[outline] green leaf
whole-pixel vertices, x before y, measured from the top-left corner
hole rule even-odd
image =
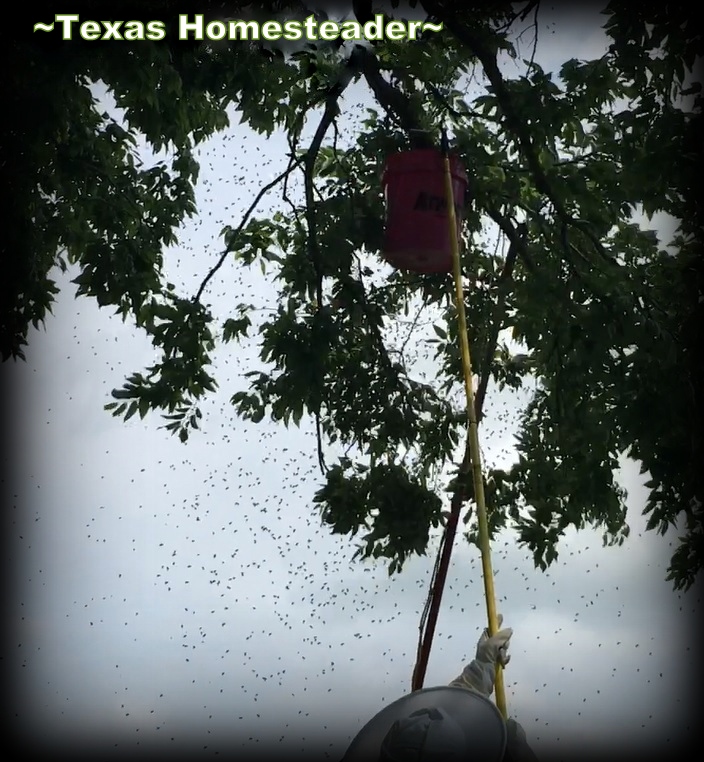
[[[138,401],[134,400],[128,407],[124,417],[125,421],[129,420],[138,410]]]

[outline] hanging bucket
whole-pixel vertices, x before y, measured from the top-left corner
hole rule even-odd
[[[439,151],[432,149],[420,149],[408,152],[393,154],[387,159],[382,180],[386,201],[386,224],[383,253],[386,260],[396,268],[421,273],[443,273],[453,271],[452,251],[448,228],[443,156]],[[450,156],[450,166],[457,221],[457,237],[459,246],[463,208],[467,186],[466,174],[457,156]]]

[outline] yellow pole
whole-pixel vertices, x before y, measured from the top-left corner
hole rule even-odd
[[[452,250],[459,332],[467,404],[468,432],[473,479],[474,493],[476,504],[485,595],[490,636],[498,630],[493,573],[491,562],[489,533],[478,434],[472,379],[471,361],[463,294],[456,219],[450,162],[447,150],[444,150],[444,169],[449,231]],[[503,716],[507,718],[506,698],[503,680],[503,671],[501,665],[497,665],[495,683],[496,704]]]

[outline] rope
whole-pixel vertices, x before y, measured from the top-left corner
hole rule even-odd
[[[471,463],[476,506],[489,635],[493,635],[498,629],[498,624],[485,497],[472,378],[471,359],[462,285],[462,277],[457,236],[457,228],[451,172],[446,133],[443,128],[442,145],[450,243],[452,247],[453,267],[461,353],[467,408],[468,430],[468,446]],[[451,550],[462,501],[460,489],[453,496],[451,515],[448,521],[433,575],[432,588],[421,623],[421,628],[426,627],[419,646],[419,657],[413,676],[413,691],[422,688],[423,681],[446,575]],[[503,716],[507,717],[506,699],[501,665],[497,665],[495,683],[496,703]],[[466,453],[462,471],[466,470]]]

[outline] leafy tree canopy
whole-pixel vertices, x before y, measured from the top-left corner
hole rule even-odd
[[[688,588],[702,566],[703,465],[701,212],[698,206],[702,98],[697,69],[703,44],[685,5],[609,2],[602,16],[610,47],[598,60],[565,60],[557,71],[543,71],[519,32],[537,26],[540,2],[478,4],[431,0],[411,4],[420,17],[443,22],[443,30],[410,42],[378,41],[370,46],[308,46],[283,54],[257,44],[178,41],[177,14],[198,12],[191,3],[121,4],[120,18],[165,19],[168,33],[162,42],[64,41],[59,34],[31,34],[40,11],[3,42],[7,90],[1,140],[13,167],[6,184],[1,341],[3,358],[22,358],[29,328],[43,323],[57,292],[51,273],[74,266],[79,293],[115,309],[146,332],[159,352],[159,361],[129,377],[108,406],[118,418],[158,411],[184,442],[201,419],[200,403],[217,386],[210,361],[218,343],[257,339],[266,370],[249,373],[249,387],[233,394],[232,403],[242,418],[296,423],[310,415],[317,423],[320,461],[327,441],[345,446],[353,456],[325,466],[324,483],[315,498],[331,531],[351,536],[363,531],[361,556],[388,558],[393,572],[413,553],[423,553],[443,508],[431,475],[454,467],[454,495],[472,500],[457,462],[466,422],[451,393],[462,385],[451,276],[393,273],[381,286],[372,276],[380,271],[384,210],[380,176],[384,155],[437,142],[445,124],[470,175],[471,203],[465,214],[463,262],[480,420],[483,400],[492,389],[534,380],[535,389],[521,416],[514,466],[485,473],[492,531],[511,525],[543,569],[557,556],[556,543],[568,527],[602,526],[606,542],[622,542],[627,533],[624,493],[613,478],[619,456],[627,453],[649,473],[648,528],[664,533],[673,525],[682,533],[667,576],[677,588]],[[291,148],[289,164],[269,190],[282,194],[284,212],[258,217],[256,206],[223,230],[222,260],[235,259],[243,268],[267,261],[276,272],[279,308],[254,338],[248,304],[241,304],[220,324],[205,301],[220,264],[203,259],[203,283],[197,294],[181,294],[164,278],[164,254],[185,219],[197,213],[194,191],[199,171],[193,147],[229,126],[227,108],[258,133],[284,132]],[[436,316],[437,384],[421,383],[388,327],[419,301]],[[378,103],[348,146],[337,145],[346,70],[366,85]],[[207,18],[248,18],[253,9],[234,1],[201,5]],[[679,221],[673,240],[663,242],[639,220],[661,213]],[[97,81],[105,85],[126,117],[121,123],[105,112],[90,90]],[[300,2],[259,3],[260,15],[308,13]],[[305,176],[305,198],[294,203],[285,190],[293,172]],[[147,166],[136,151],[137,137],[168,158]],[[374,16],[373,3],[357,2],[346,11],[363,22]],[[303,143],[303,125],[309,114],[320,124],[312,142]],[[96,3],[77,3],[82,18],[104,18]],[[496,247],[480,235],[492,227],[507,245]],[[471,99],[465,92],[470,78],[483,92]]]

